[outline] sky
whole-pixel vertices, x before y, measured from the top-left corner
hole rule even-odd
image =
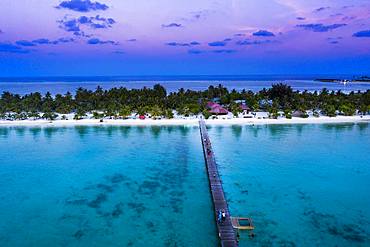
[[[94,76],[145,75],[238,75],[261,74],[370,74],[370,0],[184,0],[9,0],[0,0],[0,77],[39,76]]]

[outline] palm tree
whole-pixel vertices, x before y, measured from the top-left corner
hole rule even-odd
[[[47,120],[54,120],[57,116],[55,113],[51,112],[45,112],[42,117],[43,118]]]
[[[158,105],[154,105],[149,111],[149,112],[152,117],[153,118],[155,119],[161,116],[162,115],[162,111]]]
[[[119,116],[120,116],[125,119],[129,117],[127,116],[130,116],[132,112],[130,108],[131,107],[125,106],[121,107],[121,108],[119,112]]]
[[[284,111],[284,115],[287,119],[291,119],[292,117],[292,111],[289,109],[285,109]]]

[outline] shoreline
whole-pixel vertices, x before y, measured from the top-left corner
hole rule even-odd
[[[104,123],[97,119],[66,120],[56,120],[52,121],[46,120],[18,120],[12,121],[4,120],[0,120],[0,127],[17,127],[26,126],[24,127],[33,126],[59,127],[78,126],[154,126],[188,125],[198,125],[199,119],[196,118],[192,119],[163,119],[159,120],[147,119],[143,120],[137,119],[128,119],[124,120],[120,119],[104,119]],[[285,124],[328,124],[351,123],[370,122],[370,115],[364,116],[337,116],[332,118],[323,116],[316,118],[312,117],[306,118],[298,118],[294,117],[290,119],[283,118],[275,119],[239,118],[227,119],[211,119],[205,120],[207,125],[262,125]]]

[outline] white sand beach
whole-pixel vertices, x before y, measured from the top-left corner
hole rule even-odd
[[[198,118],[190,118],[188,119],[162,119],[158,120],[150,119],[146,119],[142,120],[138,119],[106,119],[102,122],[97,119],[66,120],[55,120],[51,121],[47,120],[16,120],[12,121],[2,120],[0,122],[0,126],[52,126],[66,126],[89,125],[104,125],[131,126],[142,126],[165,125],[198,125]],[[322,116],[318,118],[313,117],[305,118],[296,118],[288,119],[284,118],[272,119],[244,118],[220,119],[210,119],[206,120],[206,124],[213,125],[234,125],[275,124],[311,124],[334,123],[347,123],[370,122],[370,114],[365,116],[342,116],[330,117]]]

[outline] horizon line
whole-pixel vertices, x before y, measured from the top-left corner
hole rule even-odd
[[[160,80],[171,80],[169,81],[188,80],[192,81],[201,80],[275,80],[290,80],[319,79],[347,79],[365,75],[357,74],[314,74],[311,73],[307,74],[257,74],[235,75],[228,74],[222,75],[98,75],[94,76],[74,75],[63,75],[41,76],[0,76],[0,82],[35,82],[40,81],[44,82],[47,81],[51,82],[64,80],[64,82],[72,82],[81,80],[86,81],[94,81],[98,80],[105,81],[118,80],[137,81]]]

